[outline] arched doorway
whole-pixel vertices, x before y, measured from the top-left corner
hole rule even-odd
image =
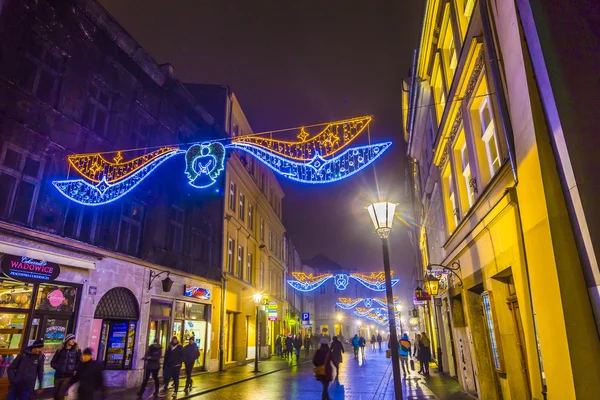
[[[122,287],[115,287],[106,292],[97,305],[94,317],[94,324],[93,329],[100,333],[97,345],[97,360],[104,361],[105,369],[116,370],[131,369],[134,354],[136,333],[139,316],[139,308],[137,300],[134,295],[129,289]]]

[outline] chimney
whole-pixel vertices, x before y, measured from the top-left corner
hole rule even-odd
[[[173,65],[169,63],[165,63],[160,65],[161,70],[170,78],[174,78],[174,69]]]

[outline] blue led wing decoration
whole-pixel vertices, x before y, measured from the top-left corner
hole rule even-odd
[[[368,281],[358,276],[352,275],[349,277],[356,280],[364,286],[371,290],[376,291],[385,291],[385,281],[371,282]],[[396,278],[391,280],[392,287],[396,285],[399,281],[399,280],[400,279]]]
[[[117,182],[112,183],[108,183],[105,176],[98,184],[90,184],[86,180],[82,179],[65,180],[52,182],[55,187],[67,198],[80,204],[90,206],[95,206],[107,204],[120,198],[131,191],[149,175],[160,165],[175,155],[183,153],[183,151],[178,150],[162,155],[127,177]]]
[[[359,303],[364,299],[359,298],[357,299],[353,300],[349,299],[346,299],[348,301],[344,302],[337,302],[336,304],[339,308],[346,309],[352,309]],[[340,299],[340,300],[344,300],[344,299]]]
[[[287,283],[293,288],[300,291],[304,292],[308,292],[312,291],[316,289],[322,285],[328,280],[333,278],[333,275],[327,275],[320,279],[313,282],[307,282],[309,281],[304,282],[297,280],[288,280]]]
[[[299,162],[288,159],[252,144],[240,142],[234,142],[225,147],[241,150],[253,155],[264,164],[276,172],[288,178],[299,182],[317,184],[339,181],[357,173],[372,163],[378,158],[391,146],[392,142],[386,142],[350,148],[335,157],[328,159],[324,159],[318,153],[308,162]]]

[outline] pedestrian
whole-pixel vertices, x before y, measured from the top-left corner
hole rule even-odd
[[[421,335],[419,349],[419,356],[423,371],[422,374],[429,375],[429,364],[431,360],[431,356],[430,341],[425,332],[422,332]]]
[[[103,363],[93,360],[92,349],[86,348],[82,353],[82,362],[71,380],[70,384],[79,383],[78,392],[78,399],[87,399],[85,400],[102,399],[106,398],[103,373],[104,367]]]
[[[7,370],[8,379],[10,384],[7,400],[29,400],[34,392],[36,378],[39,382],[40,388],[42,387],[44,369],[43,369],[45,357],[42,351],[44,344],[42,340],[38,339],[29,346],[11,362]],[[42,393],[42,389],[35,390],[35,396],[37,397]]]
[[[148,382],[151,375],[153,379],[155,384],[154,398],[159,395],[159,390],[160,386],[159,382],[158,373],[160,369],[160,360],[162,357],[162,348],[159,343],[159,339],[157,338],[153,340],[153,344],[149,346],[143,359],[145,362],[145,370],[144,377],[141,388],[137,394],[140,399],[142,397]]]
[[[316,379],[320,381],[323,385],[322,394],[322,400],[330,400],[328,392],[329,383],[332,381],[333,375],[333,370],[331,360],[331,352],[329,348],[327,338],[323,337],[320,341],[320,348],[316,352],[313,358],[314,371]]]
[[[183,352],[184,361],[185,365],[186,379],[186,385],[184,391],[189,392],[192,388],[192,371],[196,361],[200,357],[200,352],[196,343],[195,342],[195,337],[191,336],[188,340],[188,344],[184,347]]]
[[[177,337],[173,336],[171,341],[165,353],[163,369],[164,379],[163,386],[163,394],[166,394],[171,378],[174,382],[174,389],[173,398],[176,398],[178,392],[180,371],[183,362],[184,354],[182,346],[180,345]]]
[[[53,396],[54,400],[62,400],[66,395],[70,385],[70,381],[79,367],[81,362],[81,352],[76,342],[76,338],[74,334],[67,334],[63,340],[63,344],[60,349],[56,351],[51,361],[51,367],[55,370],[54,379],[54,385]]]
[[[381,350],[382,342],[382,338],[381,334],[378,333],[377,335],[377,339],[379,350]]]
[[[375,350],[376,338],[377,337],[373,334],[371,338],[371,346],[373,351]]]
[[[305,353],[305,357],[308,357],[311,345],[311,340],[309,336],[307,334],[304,339],[304,345]]]
[[[277,335],[276,342],[275,340],[276,354],[278,356],[282,356],[282,340],[281,335]]]
[[[291,334],[289,334],[285,339],[285,348],[286,358],[292,358],[293,356],[293,340]]]
[[[355,334],[352,340],[352,344],[354,352],[354,355],[355,359],[358,358],[358,354],[360,346],[360,339],[357,334]]]
[[[409,340],[407,333],[404,333],[399,343],[399,350],[400,362],[404,373],[405,379],[409,374],[410,368],[409,370],[408,360],[411,350],[411,343]]]
[[[366,343],[366,340],[362,335],[359,340],[360,347],[362,358],[364,359]]]
[[[413,354],[413,358],[416,358],[419,363],[419,371],[418,371],[421,375],[423,372],[423,365],[420,358],[420,353],[421,339],[421,335],[417,333],[415,337],[414,348]]]
[[[303,342],[302,344],[302,340],[299,335],[297,335],[294,340],[293,343],[294,349],[295,347],[296,361],[299,361],[300,352]]]
[[[331,354],[331,360],[336,369],[335,380],[339,381],[339,366],[343,361],[342,355],[345,351],[342,343],[337,336],[332,337]]]

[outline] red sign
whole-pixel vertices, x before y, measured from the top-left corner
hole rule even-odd
[[[102,319],[94,319],[93,318],[92,323],[89,346],[92,350],[94,355],[97,357],[97,352],[98,350],[101,333],[102,325]]]
[[[422,302],[429,301],[431,300],[431,296],[427,293],[425,291],[422,295],[422,296],[417,297],[417,296],[414,297],[414,301],[416,305],[417,303],[418,302]]]
[[[19,281],[33,283],[54,281],[60,275],[60,268],[58,264],[49,262],[42,260],[33,259],[28,257],[11,255],[5,255],[2,260],[1,267],[2,271],[6,276]]]
[[[211,295],[211,291],[208,289],[203,288],[199,287],[196,287],[185,285],[184,292],[184,296],[189,297],[199,298],[200,299],[209,300]]]

